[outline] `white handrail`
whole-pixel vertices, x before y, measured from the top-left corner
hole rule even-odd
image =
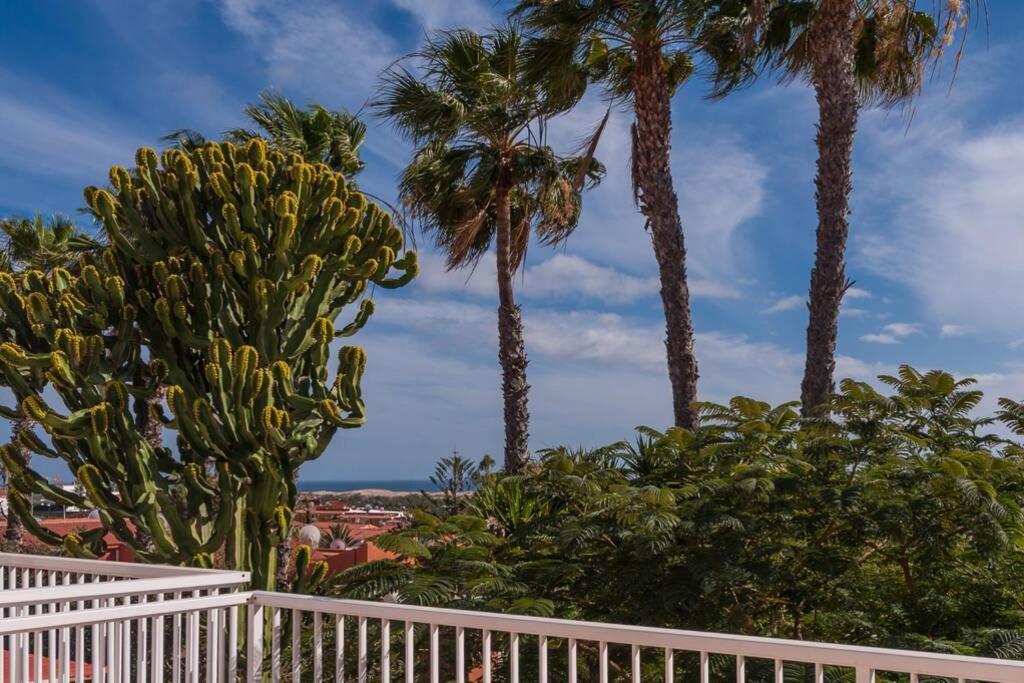
[[[193,575],[185,574],[160,578],[152,578],[123,581],[112,581],[13,589],[8,589],[0,592],[0,608],[50,603],[58,603],[119,597],[129,597],[138,595],[241,587],[248,583],[250,576],[248,572],[227,571],[205,572]]]
[[[0,552],[0,567],[49,570],[128,578],[159,578],[175,576],[214,575],[219,574],[223,570],[186,567],[72,558]]]
[[[250,601],[261,606],[329,614],[539,636],[604,643],[625,644],[669,650],[712,653],[745,657],[901,672],[1006,683],[1021,683],[1024,679],[1024,662],[989,658],[967,657],[934,653],[692,631],[468,611],[263,592],[252,592]]]
[[[251,597],[251,593],[227,593],[211,596],[92,609],[61,613],[23,616],[0,619],[0,637],[56,629],[69,628],[130,621],[152,617],[201,612],[206,610],[245,605]]]
[[[135,637],[139,649],[144,647],[147,620],[162,635],[164,616],[187,627],[185,641],[172,641],[185,646],[187,670],[198,676],[200,639],[207,638],[207,652],[224,653],[211,660],[219,663],[209,672],[215,682],[234,680],[232,672],[241,655],[237,629],[247,622],[245,648],[248,654],[245,679],[251,683],[262,680],[263,654],[270,653],[272,663],[279,654],[277,636],[264,644],[264,619],[270,618],[279,630],[278,615],[292,611],[294,628],[303,614],[312,615],[312,680],[322,679],[330,653],[326,653],[321,617],[332,614],[337,645],[333,660],[342,663],[342,622],[351,617],[358,626],[359,672],[365,676],[367,663],[367,622],[378,621],[381,625],[380,663],[382,676],[390,669],[392,633],[407,640],[402,664],[414,661],[412,646],[413,624],[430,626],[430,672],[435,674],[439,663],[439,628],[454,628],[457,650],[451,654],[458,670],[466,665],[466,632],[480,632],[481,661],[485,672],[501,661],[508,666],[512,680],[518,680],[520,656],[539,656],[544,677],[547,673],[547,651],[557,641],[567,642],[571,678],[580,641],[600,646],[602,665],[606,663],[609,644],[630,646],[633,680],[639,680],[641,655],[649,649],[663,651],[666,681],[673,681],[673,655],[677,652],[699,653],[703,681],[708,670],[709,653],[736,657],[738,681],[743,679],[747,659],[774,660],[777,681],[781,679],[784,661],[814,664],[816,680],[822,681],[824,666],[855,668],[858,682],[869,683],[877,670],[908,673],[915,679],[923,675],[1001,683],[1024,682],[1024,662],[890,649],[534,617],[252,591],[154,601],[143,598],[118,605],[113,598],[105,600],[108,606],[29,615],[26,604],[13,611],[20,615],[0,620],[0,639],[5,639],[24,656],[30,640],[45,632],[69,634],[69,629],[93,628],[108,648],[117,644],[123,632],[127,648]],[[183,577],[99,583],[123,591],[118,597],[148,593],[154,585],[162,596],[167,592],[196,594],[194,589],[165,589]],[[493,660],[492,635],[496,633],[509,633],[509,651],[503,660]],[[47,596],[40,604],[69,600],[61,587],[21,590]],[[537,636],[537,654],[526,655],[523,636]],[[188,577],[200,581],[228,581],[231,574],[237,579],[245,573],[228,573],[223,576]],[[292,669],[298,671],[300,652],[293,652]],[[222,658],[228,665],[228,677],[222,678]],[[404,622],[404,628],[390,629],[391,622]],[[163,663],[151,658],[154,673]],[[103,651],[94,649],[93,656],[102,659]],[[154,634],[153,645],[163,641]],[[408,681],[413,669],[405,668]],[[280,664],[272,665],[279,675]]]

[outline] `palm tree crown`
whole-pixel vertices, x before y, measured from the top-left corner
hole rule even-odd
[[[544,142],[544,120],[563,111],[544,98],[524,72],[524,40],[517,27],[509,26],[484,36],[463,29],[435,35],[416,56],[422,64],[422,81],[402,67],[389,71],[383,95],[374,105],[417,147],[412,161],[402,175],[400,185],[401,200],[434,238],[446,255],[449,269],[472,264],[489,249],[498,228],[498,193],[509,193],[512,221],[512,270],[520,264],[533,230],[542,244],[555,244],[565,239],[578,226],[582,188],[599,182],[604,167],[589,155],[562,157]]]
[[[98,248],[101,244],[79,230],[75,223],[65,216],[57,215],[48,220],[37,214],[34,218],[20,217],[10,217],[0,218],[0,240],[0,259],[4,270],[36,270],[49,271],[58,267],[65,267],[75,261],[81,253]]]
[[[360,147],[365,141],[367,127],[357,116],[344,111],[331,110],[315,103],[304,109],[298,107],[288,98],[274,93],[266,92],[260,94],[260,103],[248,105],[245,109],[246,116],[258,128],[237,128],[226,132],[226,137],[233,142],[243,143],[251,139],[258,138],[265,140],[270,148],[287,153],[297,153],[310,163],[321,162],[350,179],[366,166],[360,157]],[[206,138],[198,131],[184,128],[169,132],[162,139],[185,149],[198,149],[206,144]]]
[[[564,0],[557,2],[546,0],[520,0],[514,9],[539,35],[530,42],[530,73],[542,84],[549,98],[570,103],[579,98],[589,81],[602,81],[615,99],[631,101],[635,95],[633,78],[638,52],[653,51],[660,54],[672,93],[692,74],[694,65],[691,53],[695,36],[701,24],[703,2],[698,0]]]
[[[700,39],[702,46],[715,62],[714,95],[723,97],[737,87],[753,82],[764,69],[779,73],[784,80],[795,78],[813,79],[813,56],[809,48],[809,32],[817,16],[815,3],[802,0],[721,0],[714,2],[702,27]],[[944,10],[936,14],[916,9],[914,0],[861,0],[851,3],[856,14],[853,53],[853,68],[861,103],[894,106],[906,103],[921,91],[926,65],[943,55],[957,26],[967,15],[949,16]],[[966,3],[961,6],[966,12],[969,7]]]

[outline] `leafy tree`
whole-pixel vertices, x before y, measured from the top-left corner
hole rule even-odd
[[[387,73],[383,94],[375,105],[416,148],[413,158],[401,177],[401,199],[446,255],[449,270],[475,265],[494,243],[497,260],[499,358],[502,369],[505,433],[504,468],[510,472],[521,471],[528,457],[527,361],[519,306],[515,302],[513,275],[522,262],[532,232],[542,244],[557,245],[570,236],[579,223],[582,187],[598,183],[604,169],[589,153],[581,157],[561,157],[543,142],[544,121],[564,110],[546,100],[524,71],[524,38],[517,26],[509,25],[486,36],[464,30],[438,33],[415,56],[422,78],[398,65]]]
[[[658,265],[666,327],[667,362],[672,390],[675,425],[695,430],[698,418],[692,404],[696,400],[698,375],[686,269],[684,237],[671,170],[671,97],[694,71],[690,50],[703,10],[704,0],[567,0],[553,3],[546,0],[518,0],[515,11],[540,35],[530,44],[530,72],[550,99],[574,105],[590,80],[602,81],[612,99],[629,103],[633,107],[632,146],[632,178],[635,198],[646,219]]]
[[[82,253],[100,248],[99,242],[85,234],[68,218],[58,215],[48,220],[37,214],[34,218],[16,217],[0,218],[0,232],[2,236],[0,247],[0,272],[19,272],[27,270],[50,272],[54,269],[70,266]],[[24,528],[18,516],[9,512],[4,537],[6,541],[16,547],[22,546],[24,541]],[[30,418],[18,417],[13,420],[12,438],[17,440],[19,435],[31,431],[35,424]],[[5,340],[19,341],[16,328],[5,325],[2,334]],[[27,466],[31,457],[31,451],[23,447],[18,449],[17,457]],[[17,484],[4,470],[4,483],[9,488]]]
[[[864,383],[844,381],[826,420],[802,421],[795,402],[776,406],[739,396],[725,405],[700,404],[702,430],[641,430],[637,444],[619,443],[592,451],[557,449],[546,451],[528,475],[499,475],[484,481],[460,513],[447,516],[417,511],[412,526],[378,538],[377,542],[404,555],[399,559],[344,571],[331,586],[334,593],[367,598],[391,593],[404,602],[551,615],[572,618],[998,656],[1019,656],[1024,617],[1019,598],[1024,594],[1024,450],[991,429],[995,419],[1021,433],[1023,405],[1006,399],[994,418],[973,415],[982,397],[971,381],[905,367],[879,380],[891,390],[885,394]]]
[[[801,390],[801,409],[804,416],[820,415],[834,390],[835,353],[841,300],[850,285],[845,275],[845,251],[848,234],[849,195],[852,187],[852,153],[859,111],[864,104],[905,105],[920,90],[925,66],[939,57],[968,19],[972,3],[968,0],[933,4],[934,15],[917,10],[915,0],[718,0],[712,19],[705,23],[704,41],[717,61],[717,91],[720,96],[740,84],[753,80],[764,66],[788,79],[801,78],[812,84],[819,110],[816,140],[818,152],[815,198],[818,218],[815,259],[809,291],[806,363]]]
[[[403,251],[402,235],[388,215],[323,164],[305,164],[299,155],[269,151],[262,140],[243,145],[209,143],[195,152],[139,150],[134,171],[113,167],[110,190],[87,187],[84,195],[92,213],[104,226],[112,246],[101,254],[87,256],[79,269],[0,276],[0,309],[32,347],[10,342],[0,346],[0,368],[20,403],[10,414],[35,418],[50,436],[47,441],[27,434],[17,445],[65,462],[84,485],[86,497],[54,488],[5,449],[0,454],[27,491],[60,503],[98,509],[104,526],[95,533],[60,537],[37,525],[31,530],[43,540],[81,555],[93,554],[109,531],[147,561],[205,564],[223,547],[228,565],[252,572],[254,586],[273,588],[281,545],[289,530],[297,496],[295,482],[299,466],[321,454],[339,428],[358,428],[366,419],[359,383],[367,362],[364,350],[347,345],[338,349],[337,373],[332,377],[328,365],[334,342],[355,335],[373,314],[374,302],[362,296],[368,286],[401,287],[416,275],[415,253]],[[133,403],[145,403],[155,384],[166,385],[170,418],[154,406],[177,439],[177,453],[150,444],[132,415]],[[51,379],[57,402],[25,376]],[[35,524],[16,495],[15,510],[26,524]],[[338,329],[338,319],[353,304],[359,309]]]

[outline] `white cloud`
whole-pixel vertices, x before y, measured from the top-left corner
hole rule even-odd
[[[520,297],[524,299],[560,300],[579,299],[602,301],[612,304],[623,304],[658,295],[660,286],[657,278],[633,275],[605,265],[600,265],[575,254],[558,253],[517,273],[515,283]],[[473,268],[451,271],[446,268],[443,257],[435,253],[420,252],[421,271],[415,283],[430,293],[462,293],[477,297],[496,297],[496,268],[494,252],[487,252]],[[735,298],[740,295],[734,290],[710,281],[698,279],[689,282],[692,296],[711,298]]]
[[[335,3],[322,0],[300,0],[283,4],[272,0],[222,0],[221,7],[225,23],[258,45],[258,52],[266,62],[270,77],[275,83],[318,93],[319,97],[340,97],[349,107],[361,105],[384,68],[402,54],[393,37],[369,21],[348,3]]]
[[[1019,262],[1011,255],[1024,254],[1024,208],[1020,189],[1024,184],[1024,121],[1018,119],[980,128],[939,113],[928,120],[916,120],[909,133],[896,144],[891,144],[895,132],[886,127],[877,130],[866,127],[865,143],[873,145],[887,162],[866,178],[867,194],[878,212],[880,224],[857,242],[861,259],[878,274],[908,286],[928,318],[938,325],[953,319],[963,326],[1012,340],[1024,333],[1024,299],[1018,295],[1021,280]],[[933,110],[945,111],[945,102],[931,102]]]
[[[920,332],[920,325],[916,323],[895,322],[884,325],[880,332],[862,335],[860,339],[866,342],[887,345],[892,345],[899,344],[901,339]]]
[[[501,18],[491,11],[484,3],[477,0],[390,0],[393,5],[413,15],[426,30],[446,29],[455,26],[468,27],[477,30],[483,30],[498,22]]]
[[[971,332],[971,328],[967,326],[954,324],[943,324],[940,329],[940,333],[942,337],[960,337],[965,336]]]
[[[859,338],[863,341],[871,343],[890,345],[898,344],[899,340],[894,336],[890,334],[880,333],[872,333],[863,335]]]
[[[905,337],[920,332],[920,325],[915,323],[894,322],[887,324],[883,327],[883,330],[897,337]]]
[[[677,128],[672,167],[685,239],[690,283],[694,295],[740,298],[741,277],[750,277],[750,256],[739,233],[746,224],[762,212],[768,169],[749,149],[749,145],[729,129],[699,131]],[[602,185],[586,193],[580,226],[571,243],[571,250],[593,261],[633,272],[655,272],[656,267],[649,235],[644,229],[645,221],[634,203],[630,171],[632,113],[618,108],[611,113],[596,154],[608,170]],[[553,146],[564,152],[577,148],[603,117],[608,107],[596,90],[575,109],[550,123],[548,133]]]
[[[870,315],[870,311],[866,309],[854,307],[850,307],[842,306],[840,313],[841,317],[856,318],[862,318]]]
[[[133,134],[112,114],[98,109],[91,103],[54,90],[43,84],[19,77],[0,68],[0,90],[7,94],[0,101],[0,166],[22,173],[43,174],[50,178],[99,184],[105,181],[110,165],[131,163],[135,148],[145,142],[144,137]]]
[[[851,287],[846,290],[844,299],[867,299],[872,298],[871,292],[865,289],[855,287]]]
[[[790,295],[778,299],[768,307],[761,311],[764,314],[770,314],[798,309],[804,304],[805,298],[799,295]]]
[[[901,339],[920,332],[920,325],[915,323],[894,322],[884,325],[881,332],[862,335],[860,339],[866,342],[887,345],[899,344]]]

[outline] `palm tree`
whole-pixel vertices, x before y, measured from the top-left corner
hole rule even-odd
[[[48,272],[59,267],[69,267],[82,253],[98,248],[100,243],[80,231],[70,219],[59,215],[47,220],[38,215],[33,218],[19,217],[0,218],[0,270],[7,272],[19,272],[25,270],[37,270]],[[8,513],[4,540],[19,547],[23,544],[24,526],[16,515]],[[12,439],[20,445],[19,436],[32,430],[35,425],[31,419],[22,417],[13,421]],[[19,445],[18,454],[23,463],[27,466],[32,451]],[[4,479],[8,489],[12,486],[11,478],[5,474]],[[8,337],[6,329],[3,336]]]
[[[564,110],[545,100],[523,71],[524,37],[514,24],[485,35],[464,30],[436,33],[416,55],[422,78],[397,65],[387,72],[381,98],[373,104],[415,147],[414,157],[401,176],[400,198],[445,254],[449,270],[474,265],[494,243],[497,261],[499,356],[502,369],[505,433],[504,467],[508,472],[520,472],[528,458],[527,362],[520,311],[514,296],[513,275],[522,262],[531,233],[543,244],[559,244],[578,226],[583,185],[598,183],[604,169],[592,158],[592,150],[580,157],[561,157],[543,142],[544,121]]]
[[[245,114],[257,128],[238,128],[226,132],[227,138],[235,142],[244,142],[254,138],[267,140],[271,148],[284,152],[294,152],[311,162],[321,162],[350,178],[360,172],[365,166],[358,153],[366,137],[366,125],[354,115],[344,111],[331,110],[315,103],[304,109],[298,107],[289,99],[279,94],[264,92],[259,95],[260,103],[246,106]],[[191,149],[202,147],[207,139],[199,132],[189,129],[178,129],[161,138],[182,148]]]
[[[698,374],[686,268],[684,236],[670,166],[671,142],[671,97],[694,71],[689,51],[693,34],[699,24],[704,0],[519,0],[514,11],[540,34],[531,44],[531,74],[541,82],[547,96],[569,102],[577,101],[589,80],[603,80],[612,99],[632,104],[635,119],[632,128],[632,178],[635,198],[647,222],[658,266],[666,327],[666,348],[675,424],[693,430],[699,425],[693,404],[696,399]]]
[[[723,95],[739,84],[753,80],[762,65],[781,73],[784,79],[803,78],[813,86],[819,110],[816,141],[818,152],[815,198],[818,218],[815,259],[811,275],[805,368],[801,389],[801,413],[806,417],[822,415],[834,390],[835,355],[841,299],[850,285],[845,274],[845,252],[848,233],[849,196],[852,186],[852,152],[859,110],[865,104],[892,106],[908,103],[921,89],[925,65],[939,57],[969,16],[969,0],[935,3],[937,15],[916,11],[914,0],[720,0],[705,26],[705,43],[718,65],[716,94]]]

